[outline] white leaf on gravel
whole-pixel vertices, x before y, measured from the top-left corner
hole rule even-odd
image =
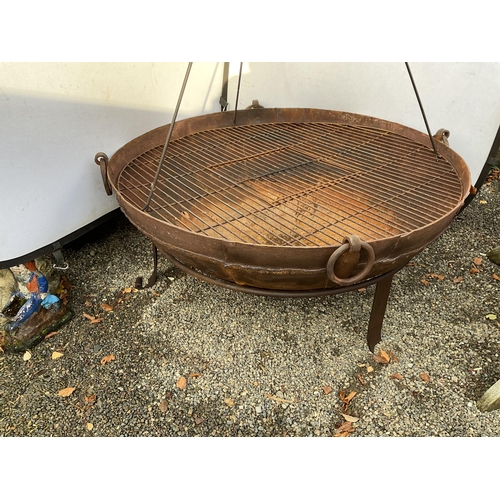
[[[23,360],[25,361],[29,361],[27,360],[31,359],[32,355],[31,355],[30,351],[26,351],[24,355],[23,356]]]
[[[360,418],[349,415],[343,413],[342,415],[347,422],[351,422],[353,423],[359,421],[359,419]]]

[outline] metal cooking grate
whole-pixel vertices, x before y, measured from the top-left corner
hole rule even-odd
[[[444,158],[437,159],[432,149],[410,139],[385,130],[332,123],[266,123],[208,130],[171,141],[148,211],[150,215],[186,230],[231,241],[284,246],[323,246],[338,245],[347,234],[356,234],[367,241],[389,237],[419,229],[445,215],[458,204],[462,192],[461,181],[452,165]],[[123,169],[118,180],[118,189],[127,202],[141,209],[147,200],[164,146],[159,146],[138,156]]]

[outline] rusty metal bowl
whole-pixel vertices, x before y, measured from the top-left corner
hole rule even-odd
[[[113,155],[103,170],[104,179],[116,196],[121,208],[131,222],[155,244],[161,252],[204,276],[246,287],[270,290],[320,290],[349,286],[400,268],[433,241],[446,229],[462,206],[471,188],[470,172],[462,158],[445,144],[436,141],[437,157],[426,134],[399,124],[362,115],[321,109],[288,108],[284,109],[254,109],[238,111],[236,124],[232,113],[222,112],[176,121],[157,185],[151,193],[151,187],[170,125],[150,131],[126,144]],[[151,201],[145,210],[146,201],[151,194]]]

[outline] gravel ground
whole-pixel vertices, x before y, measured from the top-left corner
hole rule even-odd
[[[50,338],[31,349],[31,359],[24,361],[23,353],[0,355],[0,436],[364,436],[500,436],[500,411],[481,413],[476,406],[477,399],[500,378],[500,284],[492,275],[500,275],[500,268],[485,257],[486,252],[499,244],[500,182],[494,181],[484,187],[444,234],[395,276],[383,327],[382,341],[375,349],[390,354],[389,363],[378,363],[366,345],[365,335],[375,287],[324,298],[300,299],[265,298],[230,291],[187,276],[160,256],[158,283],[148,290],[130,290],[138,276],[148,277],[152,266],[150,242],[122,216],[65,249],[74,318]],[[75,389],[65,398],[57,393],[67,387]],[[53,360],[54,351],[63,355]]]

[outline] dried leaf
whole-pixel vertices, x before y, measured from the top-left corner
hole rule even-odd
[[[203,418],[199,417],[195,417],[195,424],[198,425],[202,423],[203,422]]]
[[[403,378],[403,376],[402,375],[398,373],[395,373],[389,376],[390,379],[402,380]]]
[[[391,359],[392,360],[397,363],[399,360],[395,354],[390,350],[387,350],[387,352]]]
[[[482,258],[476,257],[473,260],[474,264],[477,265],[481,265],[482,263]]]
[[[178,381],[177,381],[176,385],[179,389],[183,390],[186,388],[187,382],[186,378],[183,376],[182,375]]]
[[[86,429],[89,431],[91,431],[93,428],[94,427],[92,423],[90,423],[90,422],[86,424]]]
[[[88,301],[86,301],[85,304],[86,307],[90,307],[92,306],[92,302]]]
[[[362,378],[360,374],[357,374],[357,377],[361,384],[364,385],[366,384]]]
[[[354,429],[351,423],[346,421],[337,429],[337,432],[353,432],[354,430]]]
[[[325,386],[327,385],[323,386],[323,390],[326,395],[331,393],[332,392],[332,388],[329,386]]]
[[[367,366],[366,369],[368,373],[370,373],[374,371],[374,368],[371,366]]]
[[[75,391],[76,387],[68,387],[63,389],[58,392],[58,395],[62,397],[67,397],[69,396]]]
[[[189,378],[196,378],[200,376],[200,373],[191,373],[190,375],[189,373]]]
[[[83,316],[90,321],[91,324],[98,323],[104,320],[102,319],[104,318],[97,318],[94,316],[90,315],[86,313],[83,313]]]
[[[63,353],[56,351],[54,351],[51,356],[52,359],[54,360],[59,358],[63,356]]]
[[[101,306],[101,308],[108,312],[113,310],[113,307],[110,305],[106,303],[102,303]]]
[[[164,399],[160,402],[159,407],[160,411],[164,413],[167,411],[168,407],[168,403],[166,399]]]
[[[474,267],[470,269],[470,274],[475,274],[480,272],[478,268]]]
[[[49,333],[46,337],[45,335],[45,340],[46,340],[58,334],[58,331],[56,331]]]
[[[359,418],[346,414],[343,413],[342,415],[348,423],[349,422],[353,423],[359,421]]]
[[[23,360],[26,361],[30,360],[32,356],[30,351],[26,351],[23,356]]]
[[[496,275],[497,274],[492,274],[493,279],[499,281],[500,281],[500,276]]]
[[[268,398],[281,403],[288,403],[288,404],[296,402],[297,401],[292,400],[288,400],[280,397],[269,394],[265,394],[266,398],[267,396]]]
[[[430,376],[426,373],[422,373],[419,375],[421,379],[425,382],[429,382],[430,380]]]
[[[87,396],[85,396],[85,402],[90,405],[95,403],[97,398],[98,397],[94,394]]]
[[[235,404],[234,400],[230,399],[232,398],[228,398],[224,400],[226,401],[225,402],[228,406],[233,407]]]
[[[484,317],[487,317],[485,318],[493,321],[497,319],[497,316],[496,315],[491,313],[492,314],[488,314]]]
[[[487,204],[487,201],[482,199],[482,200],[479,201],[480,204]]]
[[[351,422],[345,421],[336,431],[335,437],[346,437],[355,430]]]
[[[429,285],[430,283],[430,282],[424,279],[423,280],[422,278],[421,283],[425,285]]]
[[[461,277],[455,277],[453,280],[454,283],[459,283],[463,281],[463,277],[459,276]]]
[[[345,396],[345,395],[344,391],[340,391],[340,397],[343,402],[347,404],[348,403],[352,400],[357,393],[355,391],[351,391],[348,396]]]
[[[387,364],[389,363],[391,358],[390,357],[386,352],[381,350],[378,355],[376,353],[374,356],[374,360],[379,363],[383,364]]]
[[[124,293],[131,293],[134,289],[132,287],[128,287],[124,289],[123,292]]]
[[[435,278],[439,280],[443,280],[444,279],[444,275],[439,274],[435,273],[429,273],[425,275],[425,277],[430,278]]]
[[[110,362],[114,360],[115,360],[115,358],[113,354],[105,356],[101,359],[101,365],[105,365],[105,364]]]

